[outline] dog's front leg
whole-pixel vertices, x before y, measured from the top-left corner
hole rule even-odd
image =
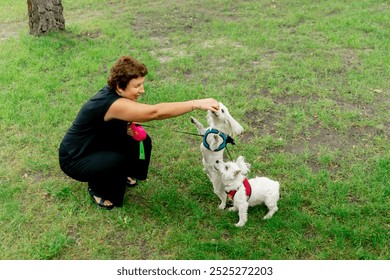
[[[214,187],[214,180],[215,182],[214,176],[215,178],[214,172],[213,174],[210,170],[210,167],[209,167],[204,159],[203,160],[203,164],[204,166],[203,171],[205,172],[209,179],[213,184]]]
[[[249,206],[247,202],[243,202],[245,203],[240,203],[242,204],[238,206],[239,215],[239,219],[238,223],[235,224],[236,227],[241,227],[245,225],[247,221],[247,215],[248,206]]]
[[[204,134],[206,130],[204,126],[195,118],[191,116],[190,118],[191,122],[192,123],[193,123],[196,128],[198,132],[198,134],[203,135],[204,135]]]
[[[226,208],[226,204],[227,196],[224,190],[224,188],[222,184],[217,180],[216,179],[213,183],[214,191],[215,194],[220,198],[221,202],[218,208],[222,210]]]
[[[219,197],[221,201],[221,203],[218,208],[222,210],[226,208],[226,197],[227,199],[226,193],[222,193],[224,194],[218,194]]]

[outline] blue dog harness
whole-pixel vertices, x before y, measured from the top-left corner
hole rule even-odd
[[[220,151],[225,148],[228,143],[235,145],[234,139],[232,138],[228,135],[214,128],[208,128],[203,137],[203,144],[207,149],[211,151],[210,146],[207,142],[207,136],[211,133],[216,134],[222,137],[223,141],[219,147],[217,149],[213,150],[215,152]]]

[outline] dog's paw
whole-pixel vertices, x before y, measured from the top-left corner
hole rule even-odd
[[[246,223],[240,222],[239,222],[234,225],[237,227],[243,227],[245,224]]]
[[[234,206],[234,200],[229,196],[228,195],[226,202],[226,207],[230,208]]]
[[[190,115],[190,119],[191,123],[192,123],[197,126],[203,126],[195,117],[191,116]]]
[[[225,203],[221,203],[218,207],[218,209],[224,210],[226,208],[226,204]]]
[[[262,218],[265,220],[269,219],[274,215],[269,213]]]

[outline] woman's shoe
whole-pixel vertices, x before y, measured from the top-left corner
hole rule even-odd
[[[109,205],[105,205],[106,200],[107,201],[109,201],[104,199],[95,193],[92,189],[88,188],[88,191],[94,203],[103,208],[110,210],[114,208],[114,206],[113,204]],[[96,200],[99,199],[99,202]]]
[[[137,184],[138,186],[138,184],[137,180],[130,178],[132,177],[127,177],[126,184],[127,187],[132,188],[136,186]]]

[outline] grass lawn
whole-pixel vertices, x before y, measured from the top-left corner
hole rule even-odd
[[[390,106],[390,2],[385,0],[284,1],[254,0],[185,1],[63,0],[67,32],[38,37],[29,36],[26,1],[0,0],[0,259],[64,259],[121,260],[126,259],[213,260],[282,259],[293,260],[358,259],[373,260],[390,259],[390,147],[389,142]],[[243,155],[252,165],[250,176],[266,176],[281,182],[281,196],[278,212],[268,222],[261,219],[268,210],[261,206],[250,209],[248,223],[242,228],[236,228],[237,214],[217,209],[219,202],[201,166],[200,138],[173,132],[177,130],[195,132],[189,114],[173,119],[149,123],[155,128],[146,128],[153,140],[153,153],[148,180],[128,192],[124,206],[107,212],[93,204],[86,190],[87,185],[66,177],[59,169],[57,151],[59,143],[83,103],[105,85],[109,69],[120,55],[133,55],[149,67],[145,94],[141,101],[150,104],[212,96],[225,104],[246,130],[229,149],[234,158]],[[205,123],[205,113],[197,110],[192,115]]]

